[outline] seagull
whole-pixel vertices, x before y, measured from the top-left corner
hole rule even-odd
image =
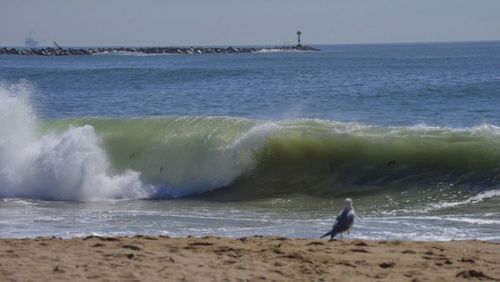
[[[349,197],[345,199],[345,204],[344,208],[341,213],[337,216],[336,220],[331,230],[319,238],[327,237],[326,236],[330,235],[330,241],[340,232],[342,240],[342,232],[348,232],[348,239],[349,237],[349,231],[353,224],[354,224],[355,212],[353,208],[352,201]]]

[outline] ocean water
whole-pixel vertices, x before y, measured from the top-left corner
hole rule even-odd
[[[123,54],[63,57],[0,56],[0,237],[115,235],[144,234],[178,236],[226,236],[273,235],[316,238],[329,230],[346,197],[352,197],[358,217],[350,237],[367,239],[440,240],[463,239],[500,240],[500,42],[466,43],[358,45],[322,45],[319,52],[262,52],[250,54],[163,55]]]

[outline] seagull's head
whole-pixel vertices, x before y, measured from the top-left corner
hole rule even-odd
[[[344,208],[347,209],[353,209],[353,205],[352,200],[351,198],[346,198],[345,200],[345,204]]]

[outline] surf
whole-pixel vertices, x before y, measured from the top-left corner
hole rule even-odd
[[[447,186],[456,189],[486,189],[498,184],[500,155],[498,139],[500,128],[486,124],[474,127],[458,129],[420,125],[407,127],[385,127],[320,120],[283,120],[273,121],[244,119],[229,117],[148,117],[120,119],[92,118],[61,120],[45,123],[45,131],[63,131],[70,125],[81,127],[89,124],[103,140],[102,145],[105,150],[114,170],[120,172],[129,169],[140,172],[142,181],[159,188],[154,197],[181,197],[210,192],[218,197],[245,200],[296,194],[303,194],[321,197],[333,197],[353,193],[373,193],[380,190],[399,190]]]
[[[402,191],[446,187],[457,190],[485,191],[494,189],[500,181],[500,128],[489,123],[467,128],[436,127],[423,125],[407,126],[382,126],[314,119],[260,120],[229,117],[152,117],[118,118],[91,117],[50,120],[39,120],[29,100],[30,92],[29,86],[18,85],[0,87],[0,131],[0,197],[22,197],[55,200],[88,201],[118,199],[178,198],[202,194],[212,197],[242,201],[298,194],[326,198],[355,194],[359,195],[389,191]]]

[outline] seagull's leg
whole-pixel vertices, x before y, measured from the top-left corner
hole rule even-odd
[[[340,233],[341,239],[342,241],[343,239],[343,233]]]
[[[348,231],[347,234],[347,240],[350,240],[350,231]]]

